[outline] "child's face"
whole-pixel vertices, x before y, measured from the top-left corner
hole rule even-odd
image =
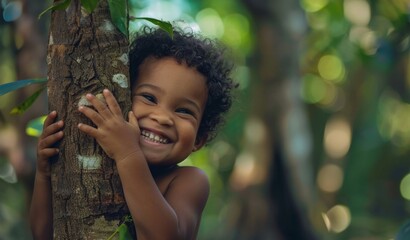
[[[207,99],[208,92],[204,76],[192,68],[187,67],[185,64],[179,64],[174,58],[164,58],[160,59],[148,58],[141,65],[136,85],[132,91],[133,98],[132,103],[132,109],[138,120],[139,126],[141,130],[140,145],[142,150],[150,165],[158,165],[167,166],[176,164],[184,160],[192,151],[200,148],[206,141],[196,139],[197,133],[204,110]]]

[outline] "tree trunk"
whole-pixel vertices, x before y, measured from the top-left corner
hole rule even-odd
[[[60,143],[60,152],[57,158],[52,160],[52,176],[54,239],[107,239],[115,230],[128,211],[123,194],[119,176],[113,160],[107,157],[95,140],[80,132],[77,127],[78,122],[92,123],[78,112],[78,106],[90,104],[83,98],[86,93],[100,94],[104,88],[110,89],[116,97],[123,111],[128,112],[131,104],[130,92],[128,86],[129,71],[128,60],[128,39],[115,28],[111,21],[107,0],[102,0],[92,14],[88,14],[81,8],[80,0],[72,0],[70,6],[65,10],[58,10],[53,12],[50,26],[48,54],[47,60],[49,69],[48,76],[49,80],[48,91],[50,110],[57,110],[59,119],[65,120],[64,138]]]
[[[258,82],[254,85],[254,100],[251,114],[266,130],[268,136],[260,142],[269,144],[265,150],[264,156],[268,159],[258,161],[264,165],[260,169],[266,169],[268,178],[265,185],[260,187],[266,189],[266,198],[269,203],[269,217],[265,217],[249,236],[260,239],[269,239],[273,236],[278,239],[317,239],[308,218],[309,207],[314,199],[314,188],[310,163],[311,143],[310,131],[308,130],[307,117],[299,97],[299,89],[300,81],[298,59],[305,30],[306,30],[304,16],[297,1],[284,0],[280,1],[242,0],[247,9],[253,18],[256,43],[256,54],[253,68]],[[243,225],[238,229],[246,229]],[[256,152],[252,155],[258,156]]]

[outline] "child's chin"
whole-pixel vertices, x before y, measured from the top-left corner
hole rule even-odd
[[[148,164],[153,166],[157,166],[166,165],[166,164],[162,156],[158,155],[160,154],[146,153],[144,151],[144,155]]]

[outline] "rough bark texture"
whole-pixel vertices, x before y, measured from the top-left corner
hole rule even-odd
[[[99,94],[105,88],[111,89],[125,113],[130,109],[130,92],[127,86],[129,76],[128,63],[128,39],[112,25],[107,0],[102,0],[97,8],[92,14],[88,14],[81,8],[79,0],[73,0],[68,9],[53,11],[52,16],[49,36],[48,61],[48,75],[49,79],[48,92],[50,110],[57,110],[59,119],[65,120],[64,137],[60,144],[60,153],[57,159],[52,160],[52,175],[54,234],[54,239],[106,239],[115,231],[123,216],[128,213],[119,177],[113,160],[107,157],[95,141],[78,130],[77,126],[79,122],[91,123],[77,111],[79,104],[88,104],[82,97],[87,93]]]

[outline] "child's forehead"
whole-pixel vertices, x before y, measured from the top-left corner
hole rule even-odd
[[[141,79],[143,79],[143,82],[151,82],[156,80],[156,78],[162,78],[167,79],[175,76],[176,75],[180,74],[179,78],[185,78],[187,75],[202,79],[205,83],[205,89],[202,90],[207,91],[208,86],[207,78],[200,72],[194,67],[190,67],[186,62],[180,61],[176,58],[171,56],[159,57],[149,56],[141,63],[140,67],[135,79],[134,78],[133,91],[139,85],[141,84]],[[204,85],[198,85],[197,88],[204,88]]]

